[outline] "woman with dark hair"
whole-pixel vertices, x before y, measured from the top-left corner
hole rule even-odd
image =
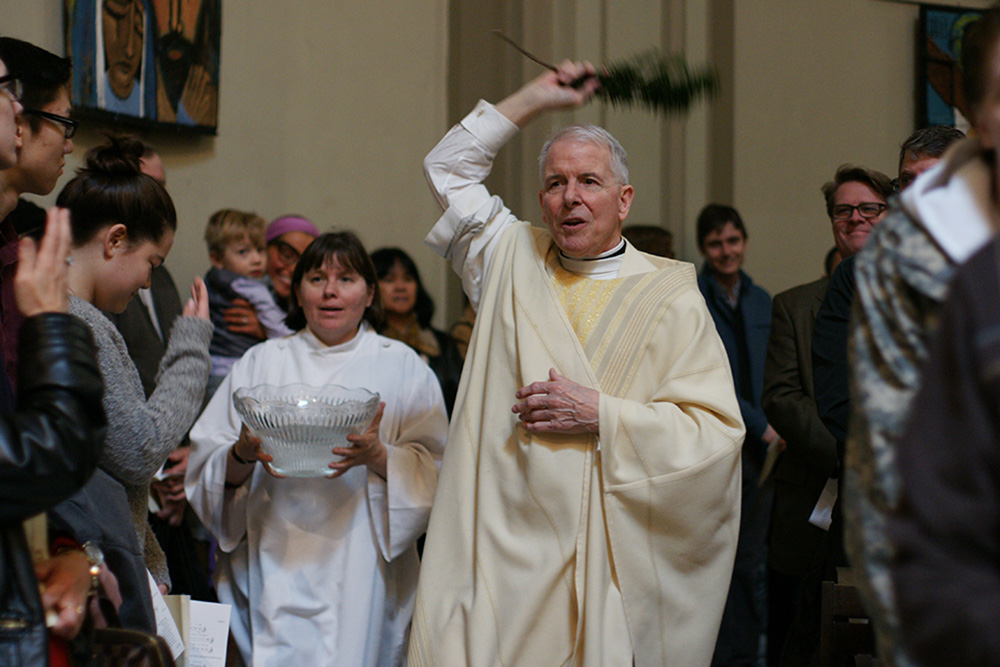
[[[147,521],[150,482],[197,417],[209,370],[208,345],[212,332],[204,283],[197,278],[189,300],[173,326],[155,390],[147,401],[140,378],[120,333],[102,311],[121,313],[140,287],[149,287],[152,270],[163,262],[173,243],[176,215],[171,199],[162,186],[141,171],[134,138],[114,137],[87,152],[85,165],[60,193],[56,205],[69,209],[71,215],[72,243],[68,281],[70,291],[69,312],[85,321],[93,335],[105,388],[103,402],[109,424],[100,469],[81,494],[56,509],[57,518],[79,537],[100,541],[112,571],[118,576],[123,595],[122,621],[128,626],[155,632],[145,569],[149,570],[162,591],[170,589],[165,557]]]
[[[379,330],[382,335],[404,342],[412,348],[428,363],[440,382],[449,416],[453,407],[464,361],[453,339],[447,334],[432,328],[430,322],[436,307],[424,288],[416,265],[406,252],[398,248],[380,248],[370,255],[375,268],[385,321]]]
[[[185,487],[192,507],[220,543],[215,579],[220,600],[233,604],[232,631],[246,664],[377,666],[403,664],[419,566],[415,543],[426,527],[447,431],[447,419],[438,383],[427,365],[407,346],[374,333],[382,315],[375,270],[362,244],[353,233],[322,234],[303,252],[293,275],[288,325],[297,332],[290,337],[271,339],[250,349],[233,367],[191,432],[192,449]],[[345,458],[330,465],[331,478],[280,478],[272,470],[258,440],[244,427],[231,399],[235,389],[260,385],[300,384],[318,386],[333,384],[378,392],[383,403],[366,432],[348,437],[351,446],[331,446],[331,453]]]

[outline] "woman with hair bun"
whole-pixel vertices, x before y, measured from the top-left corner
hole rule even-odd
[[[195,420],[204,393],[209,370],[208,347],[212,332],[205,286],[200,278],[196,279],[189,300],[173,326],[155,390],[147,401],[137,370],[129,356],[125,342],[111,321],[101,311],[120,313],[140,288],[149,286],[152,270],[163,262],[172,247],[177,217],[171,198],[159,183],[141,172],[135,138],[109,137],[109,142],[88,151],[85,165],[60,193],[56,204],[71,211],[73,247],[69,261],[70,313],[79,317],[91,328],[98,350],[98,360],[105,387],[103,402],[109,423],[100,468],[126,488],[131,525],[147,567],[164,593],[170,586],[165,558],[147,522],[148,484]]]

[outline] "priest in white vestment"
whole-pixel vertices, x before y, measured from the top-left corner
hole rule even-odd
[[[494,106],[483,101],[435,147],[425,160],[426,175],[445,212],[426,240],[453,263],[478,314],[455,407],[424,554],[408,655],[410,667],[522,665],[682,665],[709,665],[730,581],[739,525],[740,453],[744,432],[727,357],[699,291],[692,265],[639,253],[619,234],[633,197],[622,147],[604,130],[590,126],[564,129],[542,150],[540,200],[545,230],[520,221],[481,185],[499,148],[533,117],[544,110],[583,105],[597,88],[592,65],[566,62]]]
[[[233,605],[232,630],[247,667],[281,666],[394,667],[405,664],[406,638],[413,606],[419,563],[415,543],[426,527],[448,426],[440,385],[430,368],[407,345],[375,334],[370,321],[378,310],[377,278],[366,252],[353,233],[320,235],[302,254],[293,277],[291,328],[300,328],[293,317],[305,323],[296,334],[255,345],[234,366],[191,431],[192,448],[185,486],[191,506],[220,543],[216,579],[220,600]],[[337,478],[276,478],[256,461],[268,461],[256,439],[249,438],[231,399],[235,389],[265,384],[364,387],[379,393],[385,409],[364,436],[349,436],[354,446],[332,452],[350,458],[370,450],[376,456],[337,463]]]

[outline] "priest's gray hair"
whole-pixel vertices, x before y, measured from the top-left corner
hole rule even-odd
[[[592,124],[587,125],[571,125],[558,130],[543,146],[539,155],[539,176],[544,187],[544,170],[548,152],[557,141],[564,140],[593,144],[607,148],[611,156],[610,168],[620,186],[629,184],[629,176],[626,151],[616,138],[603,128]]]

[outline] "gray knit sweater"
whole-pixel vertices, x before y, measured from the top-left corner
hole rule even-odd
[[[165,557],[147,521],[149,485],[155,474],[192,425],[200,410],[210,367],[208,348],[213,329],[211,322],[192,317],[177,317],[170,334],[168,346],[161,362],[156,388],[147,402],[138,372],[130,358],[122,336],[109,319],[90,303],[70,296],[69,312],[81,318],[91,328],[98,352],[98,361],[104,382],[104,407],[107,414],[108,428],[100,467],[125,486],[139,545],[143,548],[146,564],[157,583],[170,584]]]

